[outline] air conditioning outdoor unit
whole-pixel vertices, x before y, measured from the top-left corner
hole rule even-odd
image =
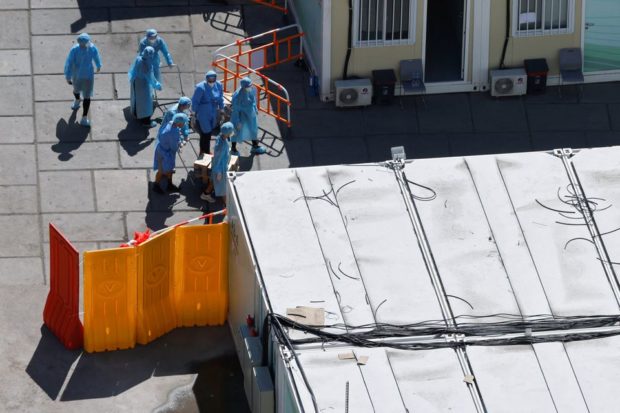
[[[517,96],[526,94],[527,88],[527,75],[525,69],[506,69],[502,70],[490,70],[491,86],[491,95],[496,97],[503,96]]]
[[[336,107],[344,107],[367,106],[372,104],[372,82],[368,79],[352,79],[350,80],[339,80],[335,81],[336,93]]]

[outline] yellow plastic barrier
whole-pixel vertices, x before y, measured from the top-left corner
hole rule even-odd
[[[176,228],[155,237],[136,247],[138,265],[137,322],[137,343],[146,344],[177,327],[174,299],[174,268],[175,240]]]
[[[132,348],[135,346],[136,330],[136,260],[134,249],[119,249],[84,252],[84,349],[89,352]]]
[[[228,303],[228,223],[181,227],[176,228],[176,255],[175,259],[176,287],[176,306],[179,326],[193,326],[220,325],[224,323],[226,319]]]

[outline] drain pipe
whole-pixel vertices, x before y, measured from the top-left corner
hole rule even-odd
[[[353,9],[352,0],[349,0],[348,27],[348,31],[347,52],[345,58],[344,68],[343,73],[343,79],[347,80],[348,76],[348,70],[349,64],[352,48],[352,31]]]
[[[499,68],[504,70],[505,66],[505,58],[508,44],[510,37],[510,33],[511,21],[510,19],[511,15],[510,10],[511,4],[510,0],[506,0],[506,29],[505,38],[503,46],[500,64]]]

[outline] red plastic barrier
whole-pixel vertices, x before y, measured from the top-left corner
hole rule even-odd
[[[79,318],[79,253],[51,222],[49,226],[50,244],[50,288],[43,314],[44,322],[51,331],[56,335],[66,348],[74,350],[83,347],[83,326]]]

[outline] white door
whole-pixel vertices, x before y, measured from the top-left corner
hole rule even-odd
[[[599,72],[616,71],[620,70],[620,0],[586,0],[585,24],[584,33],[584,72]]]

